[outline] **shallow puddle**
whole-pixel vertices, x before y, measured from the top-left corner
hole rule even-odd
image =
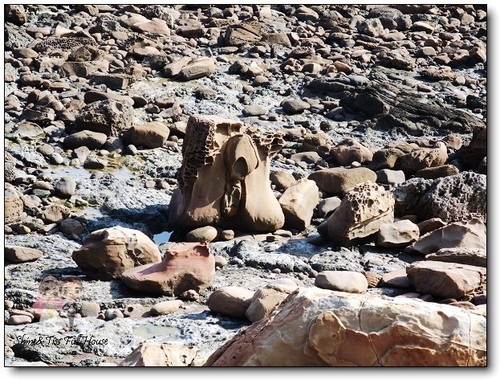
[[[158,337],[164,337],[162,338],[168,337],[172,340],[178,339],[180,335],[180,331],[177,327],[163,326],[159,326],[151,324],[146,324],[137,327],[133,330],[133,334],[141,337],[147,339]]]

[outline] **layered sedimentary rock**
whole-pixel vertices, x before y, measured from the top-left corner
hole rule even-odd
[[[372,295],[345,293],[316,288],[300,288],[292,294],[269,316],[240,331],[236,336],[212,354],[204,366],[486,366],[486,317],[451,305],[432,303],[413,299],[377,297]]]
[[[277,132],[266,132],[244,127],[242,123],[213,116],[199,116],[189,118],[182,150],[183,158],[179,181],[179,188],[175,190],[170,206],[169,223],[174,227],[188,229],[208,225],[263,232],[271,232],[282,227],[284,223],[284,215],[279,203],[271,190],[269,179],[270,159],[283,147],[284,141],[281,134]]]

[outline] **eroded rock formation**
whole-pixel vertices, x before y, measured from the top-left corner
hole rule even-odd
[[[279,132],[266,132],[244,127],[242,123],[213,116],[198,116],[189,117],[182,153],[183,157],[178,189],[173,194],[169,215],[171,226],[186,229],[208,225],[263,232],[271,232],[282,227],[284,223],[284,216],[279,203],[271,190],[269,179],[270,159],[280,150],[284,143],[282,136]]]
[[[300,288],[292,294],[269,316],[240,331],[236,336],[212,354],[204,366],[486,366],[486,317],[454,306],[401,298],[382,298],[367,294],[349,294],[317,288]]]

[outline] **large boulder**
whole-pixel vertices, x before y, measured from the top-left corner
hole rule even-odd
[[[182,150],[183,160],[180,172],[179,186],[174,192],[169,210],[169,221],[172,228],[191,229],[208,225],[219,227],[261,232],[272,232],[282,227],[285,220],[282,209],[271,188],[269,178],[271,159],[285,143],[280,132],[266,132],[251,128],[244,129],[242,123],[213,116],[197,115],[189,118]]]
[[[328,235],[333,243],[344,246],[349,246],[354,244],[358,239],[367,237],[377,233],[383,223],[392,223],[394,220],[394,199],[391,193],[378,184],[371,182],[365,182],[365,183],[355,186],[342,200],[340,205],[327,220]]]
[[[395,216],[398,217],[411,214],[416,215],[420,221],[433,218],[440,218],[446,222],[459,221],[473,214],[478,214],[486,219],[487,203],[487,175],[470,172],[462,172],[456,175],[430,180],[419,178],[413,178],[400,184],[396,184],[392,190],[395,197]]]
[[[204,366],[402,366],[486,366],[486,317],[454,306],[404,298],[388,298],[367,294],[346,293],[316,288],[302,287],[292,294],[269,316],[242,330],[210,356]]]
[[[197,292],[207,287],[211,282],[215,273],[215,260],[214,256],[210,251],[207,244],[198,243],[181,243],[167,250],[162,261],[156,263],[143,265],[135,267],[123,272],[121,278],[125,285],[131,288],[145,293],[172,296],[178,296],[186,291],[193,290]]]
[[[140,231],[119,226],[94,231],[85,239],[82,245],[79,249],[73,251],[72,258],[75,262],[89,277],[104,280],[109,280],[119,278],[122,273],[131,268],[142,265],[161,261],[161,254],[158,248],[152,240],[146,235]]]

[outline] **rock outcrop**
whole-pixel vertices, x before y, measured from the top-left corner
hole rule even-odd
[[[383,298],[365,294],[349,294],[316,288],[301,288],[292,294],[269,316],[240,331],[236,336],[212,354],[204,366],[397,366],[486,366],[486,317],[449,305],[402,298]]]

